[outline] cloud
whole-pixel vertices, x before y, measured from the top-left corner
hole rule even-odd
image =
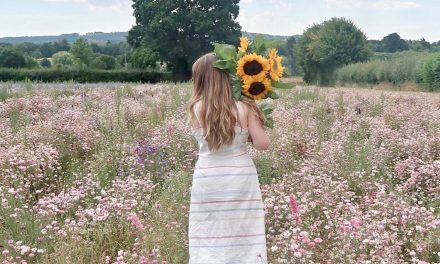
[[[132,5],[132,1],[130,0],[43,0],[47,2],[58,3],[66,3],[79,4],[83,5],[92,10],[103,9],[109,9],[115,12],[121,13],[132,14],[133,12],[131,5]]]
[[[417,1],[392,0],[325,0],[328,7],[333,8],[359,8],[382,9],[408,9],[417,8],[421,6]]]

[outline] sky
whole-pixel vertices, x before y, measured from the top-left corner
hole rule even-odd
[[[404,39],[421,39],[422,37],[431,42],[440,41],[440,30],[436,29],[440,22],[440,0],[241,0],[238,21],[241,25],[243,31],[281,35],[288,35],[301,34],[310,26],[316,23],[320,23],[333,17],[344,17],[349,19],[367,35],[368,39],[381,39],[388,34],[396,32]],[[0,0],[0,37],[23,36],[55,35],[71,33],[106,32],[127,31],[135,24],[131,0]]]

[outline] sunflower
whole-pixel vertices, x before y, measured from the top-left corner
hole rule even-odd
[[[269,64],[270,68],[269,72],[272,79],[276,81],[277,81],[282,77],[284,70],[284,69],[281,63],[282,59],[283,58],[277,55],[277,50],[275,49],[271,49],[269,52]]]
[[[251,79],[255,79],[253,78],[259,79],[265,77],[267,72],[269,71],[270,67],[268,60],[261,56],[254,53],[252,54],[248,54],[244,56],[238,61],[237,66],[237,73],[241,78],[245,80],[250,78]]]
[[[268,79],[264,77],[260,78],[251,78],[245,79],[242,89],[243,94],[255,100],[258,100],[265,99],[267,95],[270,91],[272,91],[271,81]]]
[[[240,40],[240,47],[237,49],[245,54],[249,46],[249,40],[245,37],[241,37]]]

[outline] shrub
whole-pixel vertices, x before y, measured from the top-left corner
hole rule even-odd
[[[53,55],[53,65],[58,68],[68,68],[73,66],[77,64],[77,59],[70,53],[66,51],[62,51]]]
[[[94,69],[111,70],[116,68],[116,60],[114,57],[107,55],[98,55],[91,61],[90,66],[90,67]]]
[[[422,75],[421,79],[423,80],[423,84],[427,87],[429,91],[440,91],[440,53],[436,53],[436,54],[431,55],[426,61],[423,66]]]
[[[44,58],[40,61],[40,65],[45,68],[50,68],[52,64],[51,61],[46,58]]]

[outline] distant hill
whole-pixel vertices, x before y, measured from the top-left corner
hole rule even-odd
[[[89,41],[94,43],[103,44],[109,41],[113,43],[125,42],[128,32],[117,32],[109,33],[97,32],[92,33],[88,33],[84,35],[81,35],[77,33],[68,34],[64,34],[56,36],[34,36],[12,37],[6,37],[0,38],[0,43],[6,43],[15,44],[27,42],[38,44],[41,44],[51,42],[56,42],[65,39],[70,43],[74,42],[81,37]],[[281,36],[265,34],[260,34],[269,40],[286,40],[291,36]],[[242,32],[242,34],[252,40],[258,33]],[[296,39],[301,35],[295,35]]]
[[[246,31],[242,32],[242,35],[250,39],[254,39],[256,35],[262,35],[265,39],[270,40],[286,40],[292,36],[273,35],[267,34],[257,33],[245,32]],[[298,38],[302,35],[293,35],[296,39],[300,39]]]

